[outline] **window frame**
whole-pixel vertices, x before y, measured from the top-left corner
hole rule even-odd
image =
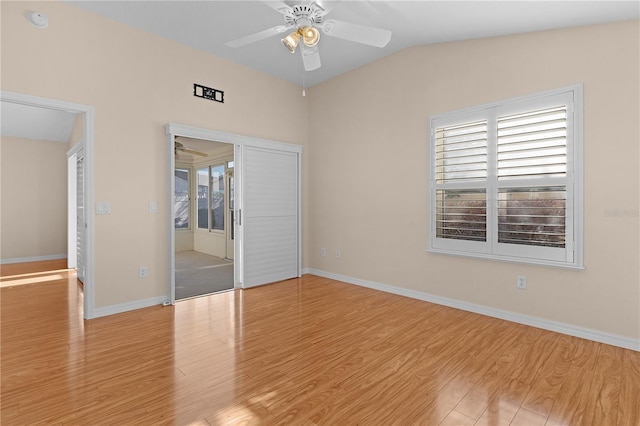
[[[195,228],[196,232],[207,233],[225,234],[227,225],[226,223],[227,209],[227,192],[226,184],[227,160],[218,159],[213,161],[209,160],[195,165],[194,170],[195,181],[194,185],[197,202],[194,209],[196,218]],[[222,168],[223,195],[222,200],[223,204],[222,229],[217,229],[213,227],[213,221],[214,209],[212,205],[213,199],[213,192],[212,184],[214,177],[212,171],[215,168]],[[206,175],[207,217],[207,227],[201,227],[199,221],[200,217],[199,208],[199,172],[206,169]]]
[[[188,214],[187,225],[189,225],[185,228],[179,228],[175,227],[175,212],[174,215],[174,231],[179,232],[191,232],[193,219],[192,218],[192,191],[191,187],[192,179],[192,167],[188,166],[184,166],[177,164],[174,167],[174,180],[175,178],[175,172],[179,170],[187,172],[187,210]],[[176,206],[175,187],[174,190],[174,197],[173,201],[175,210]]]
[[[194,229],[199,232],[211,232],[210,207],[210,174],[209,165],[196,165],[194,168],[194,192],[196,201],[195,206],[195,214],[196,220]],[[206,197],[206,227],[202,227],[200,221],[200,205],[201,203],[199,187],[204,185],[200,185],[201,171],[206,169],[206,189],[205,193]]]
[[[584,269],[583,258],[583,101],[583,84],[577,84],[567,87],[509,99],[473,107],[429,116],[428,165],[429,169],[428,192],[428,252],[511,262],[524,263],[575,269]],[[552,105],[558,99],[565,100],[567,107],[567,150],[566,177],[518,178],[499,181],[497,174],[497,119],[514,113],[532,110]],[[503,243],[498,243],[498,194],[501,189],[550,187],[555,183],[566,187],[565,236],[565,248]],[[487,120],[487,176],[486,180],[440,183],[436,183],[436,129],[461,124]],[[459,239],[437,237],[437,219],[436,192],[449,189],[486,189],[486,241],[467,241]]]

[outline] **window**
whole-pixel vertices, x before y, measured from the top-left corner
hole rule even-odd
[[[225,190],[224,165],[218,165],[216,166],[208,166],[197,170],[198,215],[197,216],[199,229],[224,231]]]
[[[190,225],[189,220],[190,205],[189,188],[189,169],[175,169],[174,178],[174,205],[175,229],[189,229]]]
[[[581,152],[582,86],[573,87],[466,110],[430,117],[430,224],[429,251],[570,267],[582,267],[582,161]]]
[[[211,219],[212,217],[211,229],[218,230],[224,230],[224,219],[225,193],[224,189],[225,185],[224,166],[220,165],[221,166],[214,166],[210,167],[211,209]]]
[[[197,221],[199,229],[209,229],[209,167],[197,169],[197,190],[198,206]]]

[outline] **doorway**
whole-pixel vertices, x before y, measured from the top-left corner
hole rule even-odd
[[[232,210],[233,204],[233,180],[228,177],[233,176],[234,150],[231,144],[181,136],[174,136],[174,211],[175,223],[174,227],[175,253],[175,298],[179,300],[206,295],[234,288],[234,266],[233,257],[234,243]]]
[[[230,144],[233,148],[233,167],[226,165],[228,187],[232,189],[232,212],[227,211],[227,218],[232,213],[234,289],[240,289],[301,276],[302,271],[301,234],[301,203],[300,199],[301,177],[301,160],[302,146],[170,123],[166,127],[166,146],[169,154],[170,200],[175,198],[176,136]],[[175,277],[176,265],[175,252],[180,242],[176,236],[175,227],[175,207],[172,203],[169,216],[169,292],[168,305],[176,302],[176,286]],[[227,254],[231,250],[227,244]]]
[[[83,150],[83,206],[93,206],[93,164],[94,122],[94,109],[90,106],[7,91],[0,91],[0,96],[3,112],[14,107],[21,109],[30,109],[36,114],[47,113],[58,113],[74,115],[79,115],[81,119],[80,132],[80,141],[77,145],[81,146]],[[83,306],[83,319],[89,319],[94,317],[94,302],[93,273],[94,269],[93,248],[94,235],[93,226],[93,217],[89,214],[85,214],[84,249],[81,259],[75,261],[81,261],[84,267]],[[25,115],[20,120],[14,119],[10,120],[13,124],[17,123],[25,128],[33,127],[34,117]],[[67,242],[72,238],[77,238],[76,231],[73,227],[67,227]],[[67,244],[67,258],[76,257],[77,253],[70,254],[68,250],[76,250]]]

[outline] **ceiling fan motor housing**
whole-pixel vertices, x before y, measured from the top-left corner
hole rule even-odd
[[[319,24],[322,22],[324,15],[324,10],[314,2],[306,5],[298,5],[292,6],[288,13],[284,15],[285,21],[288,25],[297,27],[306,26],[311,26],[314,24]]]

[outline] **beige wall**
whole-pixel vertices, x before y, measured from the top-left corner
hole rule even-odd
[[[1,150],[1,192],[2,196],[1,209],[1,252],[3,261],[10,260],[51,256],[59,256],[66,257],[67,249],[66,223],[67,205],[67,144],[56,142],[6,137],[2,137],[0,142]]]
[[[2,89],[93,106],[95,110],[95,202],[111,202],[111,215],[95,216],[95,306],[99,308],[167,295],[169,278],[167,273],[169,200],[168,193],[168,163],[164,125],[169,122],[278,141],[306,145],[307,131],[306,98],[302,97],[298,86],[145,32],[102,18],[63,2],[1,2],[1,55]],[[225,90],[225,104],[203,100],[193,96],[194,82]],[[49,19],[48,29],[38,29],[29,24],[25,14],[34,10],[42,11]],[[137,278],[139,264],[148,266],[148,278],[143,280]],[[148,202],[158,201],[159,213],[148,213]],[[287,126],[281,126],[284,113],[292,119]]]
[[[635,339],[640,339],[639,206],[639,28],[638,21],[412,48],[309,89],[310,110],[309,233],[309,266],[314,269],[417,291]],[[430,254],[426,252],[428,227],[427,207],[428,153],[427,119],[430,115],[584,82],[585,270],[579,271]],[[516,290],[516,275],[527,275],[528,290]],[[327,257],[320,257],[321,247],[327,248]],[[334,258],[335,249],[341,249],[341,259]],[[626,213],[615,217],[615,210]]]

